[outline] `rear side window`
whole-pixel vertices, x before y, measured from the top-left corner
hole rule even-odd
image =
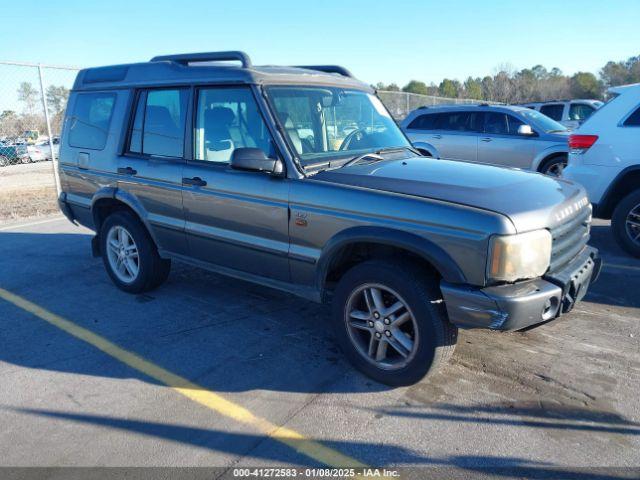
[[[639,107],[624,121],[623,126],[640,126],[640,107]]]
[[[585,104],[571,104],[569,111],[569,119],[577,121],[583,121],[587,119],[595,110],[595,108],[589,105]]]
[[[484,129],[485,133],[490,134],[508,134],[509,130],[507,120],[507,115],[503,113],[491,112],[486,112],[485,115],[485,122]]]
[[[462,112],[454,112],[443,114],[443,119],[441,123],[440,129],[444,130],[453,131],[463,131],[467,130],[467,123],[469,120],[469,112],[460,111]]]
[[[73,147],[97,150],[101,150],[105,147],[111,118],[116,97],[116,93],[82,93],[77,95],[73,114],[70,120],[69,141],[69,145]]]
[[[188,89],[160,89],[156,90],[141,91],[138,96],[134,118],[130,136],[129,151],[133,153],[140,153],[146,155],[181,158],[184,154],[184,141],[186,114],[188,99]]]
[[[561,120],[563,115],[564,105],[562,104],[553,104],[549,105],[544,105],[540,108],[540,112],[545,115],[557,121]]]

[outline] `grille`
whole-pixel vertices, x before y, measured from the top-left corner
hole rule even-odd
[[[549,271],[553,273],[557,271],[574,258],[583,248],[587,243],[590,237],[591,210],[590,206],[583,209],[574,217],[554,228],[550,230],[552,237],[552,244],[551,259]]]

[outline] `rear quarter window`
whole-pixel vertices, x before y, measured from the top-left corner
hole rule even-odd
[[[434,128],[436,116],[435,114],[423,114],[414,119],[408,126],[407,129],[426,130],[430,130]]]
[[[638,107],[627,117],[623,124],[623,126],[631,126],[636,127],[640,126],[640,107]]]
[[[69,141],[69,145],[73,147],[100,150],[104,149],[107,140],[109,127],[116,97],[116,93],[109,93],[97,92],[95,93],[80,93],[76,98],[73,114],[70,119]]]

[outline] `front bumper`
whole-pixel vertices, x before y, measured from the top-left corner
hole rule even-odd
[[[543,277],[514,284],[489,287],[481,289],[442,282],[441,288],[450,321],[461,328],[487,328],[497,330],[517,330],[552,320],[571,310],[575,304],[585,296],[591,283],[595,282],[600,272],[601,262],[597,249],[587,246],[570,262],[559,271]]]

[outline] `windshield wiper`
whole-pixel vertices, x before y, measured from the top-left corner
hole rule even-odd
[[[388,147],[380,149],[375,152],[376,154],[380,155],[383,153],[387,153],[397,151],[407,150],[418,155],[420,155],[420,153],[412,147],[406,146],[399,146],[397,147]]]
[[[378,153],[366,153],[364,154],[358,155],[349,160],[343,164],[342,163],[341,167],[345,167],[356,163],[367,158],[370,158],[376,161],[381,161],[385,159]]]

